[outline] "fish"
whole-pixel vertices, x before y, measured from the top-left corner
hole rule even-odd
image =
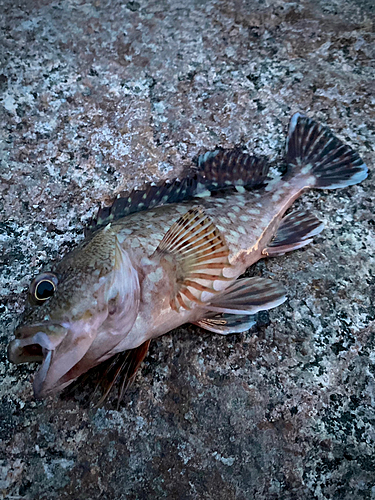
[[[287,211],[296,199],[309,188],[329,190],[358,184],[367,177],[368,170],[358,153],[335,136],[332,131],[305,115],[297,113],[290,120],[285,151],[286,173],[269,178],[269,162],[237,149],[228,150],[218,149],[198,156],[197,164],[178,179],[148,185],[141,189],[121,194],[110,207],[101,208],[88,224],[83,241],[49,269],[36,276],[30,284],[24,313],[8,347],[8,358],[13,364],[37,362],[41,365],[34,378],[33,385],[35,397],[42,398],[66,388],[96,367],[102,368],[103,402],[116,382],[119,383],[119,400],[133,381],[152,340],[186,323],[194,324],[210,332],[224,335],[248,331],[256,322],[258,313],[280,306],[286,299],[286,291],[282,284],[261,276],[241,277],[249,267],[261,259],[280,256],[309,244],[325,225],[311,213],[299,210]]]

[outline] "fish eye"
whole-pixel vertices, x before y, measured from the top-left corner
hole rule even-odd
[[[53,295],[53,294],[55,290],[55,285],[49,280],[45,279],[43,280],[37,284],[35,291],[35,297],[39,300],[45,300]]]
[[[37,277],[33,280],[30,286],[30,293],[32,301],[37,303],[41,303],[52,297],[55,292],[57,285],[58,281],[56,276],[52,273],[43,273]]]

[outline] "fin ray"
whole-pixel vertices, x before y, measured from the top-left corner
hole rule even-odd
[[[110,393],[117,384],[118,386],[117,410],[126,392],[132,384],[139,369],[149,350],[150,340],[148,340],[136,348],[118,353],[83,374],[67,387],[65,394],[71,394],[77,391],[82,392],[82,388],[86,385],[91,386],[93,381],[95,385],[90,398],[90,402],[94,402],[96,397],[101,393],[99,400],[95,404],[96,407],[102,406],[109,398]]]
[[[251,278],[243,278],[237,280],[225,290],[211,300],[209,304],[204,305],[205,310],[212,312],[247,315],[254,315],[257,311],[266,310],[276,307],[286,301],[285,290],[280,284],[271,280],[259,277],[253,277]]]
[[[134,349],[121,352],[115,355],[109,360],[107,369],[105,369],[101,378],[97,384],[100,385],[104,388],[103,394],[96,406],[101,406],[108,398],[109,394],[117,381],[119,382],[117,404],[117,409],[118,409],[125,393],[132,384],[140,366],[147,354],[151,340],[148,340]]]
[[[263,255],[272,257],[284,255],[285,253],[304,247],[313,241],[312,238],[324,229],[324,223],[317,219],[313,214],[296,210],[283,218],[278,229],[275,237],[263,251]]]
[[[85,230],[86,236],[92,233],[107,224],[134,213],[164,205],[181,202],[203,194],[207,191],[212,192],[240,185],[250,188],[261,185],[267,177],[269,166],[265,159],[261,159],[242,152],[236,148],[232,150],[218,150],[206,153],[198,158],[198,166],[185,171],[182,176],[181,180],[177,178],[160,182],[156,185],[146,185],[143,189],[120,193],[110,206],[100,208],[97,213],[89,222]]]
[[[202,209],[198,207],[190,210],[173,224],[160,243],[155,253],[159,258],[164,259],[164,265],[169,265],[166,259],[167,256],[172,257],[175,267],[174,271],[176,278],[174,294],[170,302],[171,307],[175,310],[182,308],[190,309],[192,302],[201,303],[202,293],[214,294],[218,293],[214,287],[215,281],[229,280],[223,274],[224,268],[229,267],[229,250],[223,237],[212,222],[204,213]]]
[[[257,321],[257,315],[231,314],[217,314],[217,315],[206,317],[192,323],[201,328],[209,331],[215,333],[226,335],[237,333],[242,333],[247,331],[255,325]]]

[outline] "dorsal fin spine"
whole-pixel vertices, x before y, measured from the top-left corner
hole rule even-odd
[[[167,204],[178,203],[197,196],[233,186],[241,185],[248,188],[258,186],[263,183],[267,176],[268,166],[264,159],[259,159],[236,149],[232,150],[218,150],[206,153],[198,158],[198,169],[193,169],[183,178],[164,181],[155,185],[148,185],[144,189],[118,194],[111,207],[105,207],[99,208],[97,215],[92,218],[85,231],[86,236],[97,230],[110,221],[114,221],[140,211],[153,208]]]

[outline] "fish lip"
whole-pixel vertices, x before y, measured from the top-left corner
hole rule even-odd
[[[39,362],[40,366],[34,376],[33,388],[35,397],[39,399],[43,398],[62,389],[73,380],[64,378],[71,368],[80,361],[90,347],[94,339],[95,330],[89,324],[86,329],[80,324],[72,323],[65,320],[60,322],[47,322],[18,327],[15,332],[15,339],[10,342],[8,348],[8,357],[11,362],[18,363]]]
[[[68,325],[55,322],[45,322],[19,327],[15,330],[15,339],[10,342],[8,348],[8,357],[10,361],[17,364],[43,360],[42,350],[54,350],[61,342],[68,331]],[[34,359],[35,357],[40,359]]]
[[[38,333],[45,333],[46,330],[51,330],[54,328],[62,328],[67,329],[67,326],[58,322],[48,321],[36,323],[29,325],[24,325],[17,327],[14,334],[16,339],[25,340],[30,339],[34,335]]]
[[[33,389],[34,395],[36,399],[41,399],[48,395],[50,391],[45,388],[45,383],[47,376],[53,357],[54,351],[50,350],[45,350],[44,354],[44,358],[41,366],[34,376]]]

